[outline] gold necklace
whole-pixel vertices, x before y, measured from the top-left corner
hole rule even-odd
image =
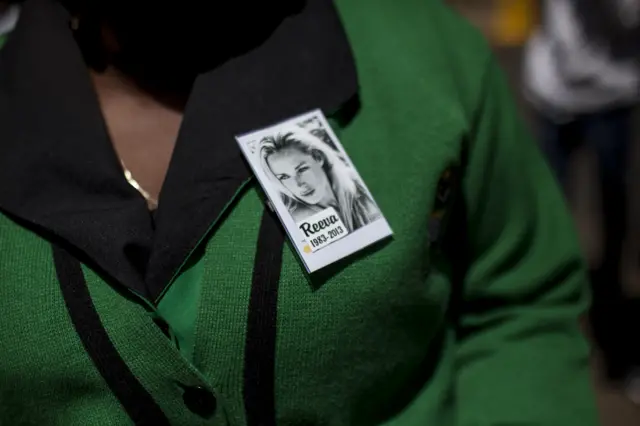
[[[150,210],[155,210],[158,206],[158,201],[149,194],[134,178],[130,170],[127,168],[122,160],[120,160],[122,168],[124,172],[125,178],[130,185],[139,192],[146,201],[148,206]]]

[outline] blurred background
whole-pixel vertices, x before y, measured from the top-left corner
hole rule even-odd
[[[593,344],[592,375],[604,426],[638,426],[640,421],[640,360],[638,356],[640,317],[640,218],[637,198],[640,172],[640,115],[638,109],[638,61],[640,0],[447,0],[451,5],[483,32],[491,44],[509,79],[523,115],[564,188],[576,222],[585,256],[590,266],[594,288],[594,304],[598,306],[597,318],[585,318],[584,327]],[[614,24],[606,28],[597,23],[597,15],[604,16],[611,11],[600,9],[620,5],[619,16],[610,22],[621,22],[629,15],[637,30],[617,31]],[[573,15],[562,9],[562,3],[578,5]],[[618,51],[625,37],[632,42],[626,52]],[[581,6],[592,12],[591,16],[581,16]],[[565,50],[558,52],[554,50],[556,44]],[[589,42],[592,35],[595,41],[591,47]]]

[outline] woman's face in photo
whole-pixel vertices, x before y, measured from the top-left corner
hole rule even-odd
[[[275,153],[268,157],[267,162],[272,172],[281,183],[298,199],[309,205],[315,205],[319,204],[324,200],[330,200],[332,197],[332,191],[330,182],[323,168],[323,159],[319,156],[315,156],[304,153],[297,149],[293,148],[289,148]]]

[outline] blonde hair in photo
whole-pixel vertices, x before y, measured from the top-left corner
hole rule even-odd
[[[291,130],[276,135],[263,138],[259,143],[260,150],[259,154],[262,167],[268,177],[281,194],[284,204],[291,211],[299,205],[307,205],[288,190],[272,172],[267,161],[269,156],[275,153],[290,149],[295,149],[314,158],[321,157],[323,161],[323,169],[330,182],[333,191],[338,204],[337,210],[343,222],[350,232],[359,227],[367,224],[371,221],[369,212],[373,202],[359,182],[358,177],[342,156],[317,137],[305,130],[298,128],[293,128]]]

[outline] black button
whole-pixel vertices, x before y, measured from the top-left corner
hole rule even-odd
[[[212,417],[217,407],[217,402],[214,396],[210,391],[203,387],[198,386],[185,389],[183,396],[183,400],[187,408],[192,412],[206,419]]]

